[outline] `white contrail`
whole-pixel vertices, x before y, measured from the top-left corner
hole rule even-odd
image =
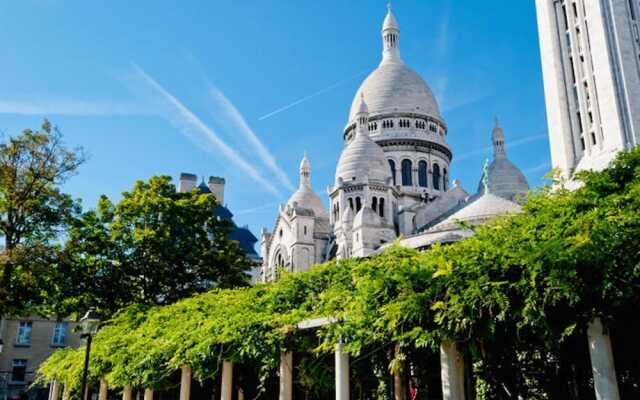
[[[206,150],[216,155],[220,153],[270,193],[277,197],[281,197],[281,193],[250,164],[246,161],[233,149],[220,139],[218,135],[177,99],[166,90],[140,67],[133,63],[133,67],[142,80],[163,100],[168,109],[163,115],[166,118],[184,134],[201,146],[203,135],[209,145],[204,146]]]
[[[27,100],[4,100],[0,99],[0,114],[31,115],[41,116],[52,115],[83,116],[99,116],[122,115],[128,116],[150,114],[150,110],[135,104],[130,104],[123,102],[90,101],[78,100],[41,98],[32,98]]]
[[[244,117],[229,99],[216,87],[209,82],[209,93],[214,102],[220,106],[224,114],[240,131],[245,137],[264,163],[275,175],[284,187],[291,191],[295,191],[295,187],[289,178],[282,169],[278,166],[275,158],[272,153],[268,150],[248,124]]]
[[[507,143],[507,149],[514,148],[522,145],[528,143],[540,140],[545,138],[549,135],[545,134],[539,134],[533,135],[512,141]],[[482,148],[458,155],[453,158],[458,161],[464,160],[482,154],[488,153],[492,151],[492,146],[487,146]]]
[[[533,167],[532,167],[525,170],[525,173],[534,173],[543,171],[547,172],[551,170],[551,164],[548,160]]]
[[[355,78],[364,74],[368,70],[363,70],[354,75],[337,82],[314,93],[301,98],[287,105],[281,107],[258,118],[259,121],[264,120],[291,108],[313,98],[330,91]]]
[[[234,215],[238,216],[239,215],[250,214],[267,209],[273,209],[276,205],[277,207],[278,203],[268,203],[270,204],[265,204],[261,206],[246,209],[240,210],[234,213]]]

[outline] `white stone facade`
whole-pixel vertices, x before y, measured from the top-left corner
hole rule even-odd
[[[329,217],[320,199],[313,192],[311,188],[311,164],[305,154],[300,166],[300,182],[298,190],[294,193],[285,205],[281,205],[273,232],[269,233],[264,228],[261,237],[261,251],[263,259],[263,265],[261,275],[263,281],[277,280],[279,271],[298,272],[305,271],[315,264],[322,262],[327,258],[325,254],[329,237]]]
[[[536,0],[537,15],[552,160],[553,167],[561,170],[565,178],[570,178],[575,171],[605,168],[618,151],[634,147],[640,141],[640,35],[639,31],[640,3],[636,0]]]
[[[400,31],[398,22],[389,8],[382,29],[383,54],[381,63],[364,81],[356,93],[342,137],[344,144],[336,169],[334,184],[327,188],[329,211],[325,210],[321,200],[310,189],[310,164],[305,155],[300,168],[300,187],[287,203],[280,208],[274,229],[269,233],[265,228],[262,235],[263,281],[277,280],[279,271],[304,271],[314,264],[334,258],[364,257],[380,251],[400,236],[412,238],[406,244],[415,243],[417,248],[426,247],[419,244],[468,237],[468,232],[454,232],[449,225],[442,231],[432,228],[442,221],[460,216],[472,223],[487,221],[492,211],[518,210],[519,206],[513,201],[529,189],[523,174],[506,158],[504,131],[497,125],[493,132],[494,160],[487,170],[479,195],[469,196],[456,181],[450,186],[448,173],[453,154],[447,143],[447,127],[433,94],[423,79],[401,61],[399,46]]]

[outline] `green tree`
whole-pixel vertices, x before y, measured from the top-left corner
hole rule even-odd
[[[250,262],[237,243],[228,239],[231,223],[216,218],[213,211],[216,205],[213,195],[196,192],[178,193],[169,176],[161,176],[134,183],[133,191],[123,193],[123,197],[116,205],[105,196],[101,196],[96,210],[86,212],[71,224],[68,241],[65,246],[63,263],[68,291],[60,293],[59,306],[64,312],[81,311],[92,306],[108,315],[129,304],[167,304],[214,287],[224,288],[247,285]]]
[[[79,205],[68,195],[61,192],[60,187],[76,170],[85,159],[81,149],[71,150],[64,145],[60,132],[45,120],[39,131],[25,130],[20,135],[8,138],[0,144],[0,235],[4,244],[0,252],[0,315],[31,312],[45,301],[55,282],[59,272],[56,264],[57,240],[71,218],[79,209]]]

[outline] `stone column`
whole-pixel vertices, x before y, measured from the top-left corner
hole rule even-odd
[[[68,384],[66,384],[64,385],[63,396],[63,400],[69,400],[70,398],[70,389]]]
[[[123,389],[123,395],[122,399],[125,400],[133,400],[132,395],[132,386],[130,385],[125,385]]]
[[[100,381],[99,392],[98,400],[107,400],[108,396],[108,385],[106,379],[102,378]]]
[[[594,387],[597,400],[619,400],[620,398],[615,370],[614,361],[610,336],[605,331],[599,318],[596,318],[589,323],[587,332],[590,357],[591,361],[594,381]]]
[[[50,400],[59,400],[60,396],[60,385],[58,381],[54,379],[51,383]]]
[[[144,392],[144,400],[153,400],[154,394],[154,393],[153,389],[145,389]]]
[[[288,352],[281,355],[280,369],[279,374],[280,383],[279,400],[292,400],[293,384],[293,356],[292,352]]]
[[[404,379],[404,361],[399,361],[399,367],[394,373],[394,400],[406,400],[406,391]],[[398,358],[402,357],[400,346],[397,344],[394,349],[395,357]]]
[[[189,400],[190,398],[191,387],[192,371],[190,366],[183,366],[181,369],[181,375],[180,396],[180,400]]]
[[[441,373],[443,400],[465,400],[464,383],[464,363],[463,358],[458,350],[456,342],[451,341],[441,343],[440,349]]]
[[[222,371],[221,394],[221,400],[232,400],[233,376],[233,364],[228,361],[224,361]]]
[[[349,355],[343,351],[343,344],[339,342],[336,346],[335,357],[335,380],[336,400],[349,400]]]

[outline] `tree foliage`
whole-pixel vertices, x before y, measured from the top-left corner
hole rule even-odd
[[[0,234],[3,244],[0,254],[0,315],[31,312],[43,303],[45,294],[49,292],[59,276],[56,260],[58,246],[56,241],[72,216],[78,212],[79,206],[70,196],[61,192],[60,187],[76,170],[85,159],[81,149],[72,150],[64,145],[60,132],[45,120],[39,131],[25,130],[18,136],[10,137],[0,145]]]
[[[609,169],[596,173],[581,173],[582,187],[574,192],[555,186],[530,195],[520,215],[502,217],[476,229],[476,235],[453,245],[437,246],[420,253],[394,245],[382,254],[365,259],[336,260],[312,268],[309,272],[285,275],[279,282],[241,289],[216,289],[164,307],[128,308],[115,315],[97,335],[91,375],[94,381],[104,375],[114,387],[130,384],[161,389],[173,384],[170,376],[184,363],[192,366],[196,379],[203,380],[216,376],[221,360],[227,359],[259,370],[263,384],[276,369],[282,351],[319,356],[332,352],[340,337],[354,358],[372,357],[374,368],[368,372],[357,366],[352,370],[359,385],[367,385],[362,373],[380,374],[379,360],[387,360],[392,371],[399,360],[383,353],[398,342],[413,366],[436,352],[441,340],[458,340],[475,376],[472,388],[480,398],[583,398],[590,388],[585,330],[588,322],[599,316],[611,329],[614,339],[627,344],[640,332],[640,223],[640,149],[621,154]],[[41,379],[57,379],[77,388],[82,349],[55,354],[40,368]],[[637,348],[614,352],[624,397],[634,398],[640,396],[636,378],[640,370]],[[337,322],[317,330],[315,342],[295,330],[295,325],[307,318],[332,316]],[[436,392],[427,373],[419,373],[413,378],[429,392]],[[313,388],[308,379],[326,374],[310,369],[302,374],[304,386]],[[376,392],[371,387],[366,396],[373,397]],[[378,394],[386,391],[381,383]]]
[[[60,293],[58,304],[62,314],[94,307],[104,315],[109,316],[119,309],[132,304],[156,305],[173,303],[177,300],[214,287],[224,288],[247,285],[248,279],[246,272],[252,265],[237,243],[228,239],[231,223],[217,218],[213,211],[217,204],[211,194],[202,194],[196,190],[186,193],[178,192],[167,175],[136,182],[132,190],[123,194],[121,200],[115,204],[105,196],[101,196],[96,210],[85,212],[71,223],[63,253],[62,266],[67,269],[65,286],[67,290]]]

